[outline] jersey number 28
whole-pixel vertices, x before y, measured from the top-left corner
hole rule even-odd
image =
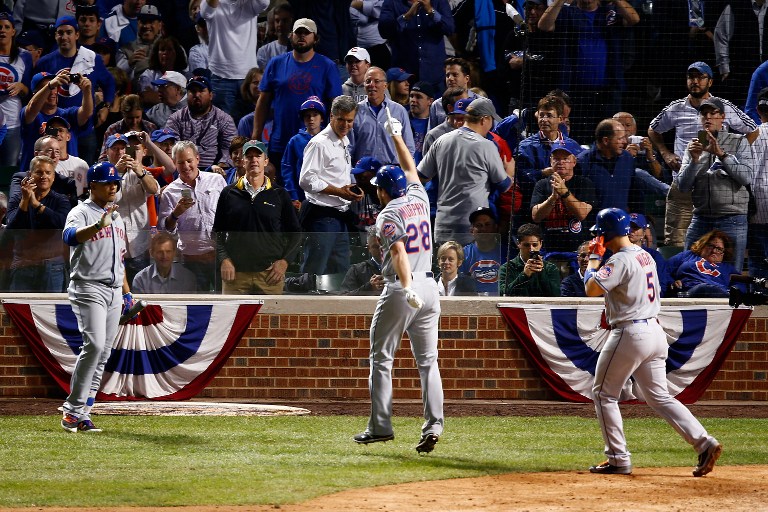
[[[426,251],[431,249],[430,225],[427,221],[423,221],[418,226],[414,224],[409,224],[406,228],[406,233],[408,237],[405,246],[407,253],[415,253],[424,250]]]

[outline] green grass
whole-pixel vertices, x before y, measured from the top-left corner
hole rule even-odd
[[[75,492],[78,506],[150,506],[272,504],[293,503],[345,489],[415,481],[481,476],[499,473],[584,470],[589,464],[602,461],[602,443],[595,419],[568,417],[483,417],[449,418],[444,435],[433,454],[419,457],[414,449],[422,420],[414,418],[395,418],[396,439],[392,442],[367,446],[355,446],[350,437],[365,428],[365,417],[278,417],[274,418],[148,417],[97,416],[96,421],[106,431],[98,434],[68,434],[59,428],[57,416],[0,417],[0,506],[70,506]],[[635,466],[693,466],[696,457],[692,450],[664,421],[657,419],[634,419],[624,422]],[[720,463],[732,465],[765,464],[768,459],[768,419],[704,419],[705,427],[727,447]]]

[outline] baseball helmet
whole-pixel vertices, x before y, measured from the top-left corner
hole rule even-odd
[[[303,115],[304,111],[309,110],[316,110],[325,118],[326,114],[326,110],[324,105],[320,99],[316,96],[311,96],[301,104],[299,111],[299,116]]]
[[[370,183],[385,190],[392,199],[405,195],[407,186],[407,180],[403,171],[399,166],[393,165],[384,165],[379,169],[374,177],[370,181]]]
[[[87,182],[89,186],[93,182],[101,183],[114,182],[116,181],[119,189],[122,178],[114,165],[106,161],[104,162],[100,162],[95,164],[90,167],[87,173]]]
[[[617,236],[624,236],[629,234],[630,230],[630,216],[622,210],[617,208],[607,208],[600,211],[597,215],[595,224],[590,231],[596,236],[603,236],[606,242]]]

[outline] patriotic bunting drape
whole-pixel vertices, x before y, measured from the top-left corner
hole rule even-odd
[[[120,329],[105,370],[99,399],[118,400],[150,399],[157,400],[182,400],[194,397],[213,379],[229,357],[262,305],[264,301],[248,301],[239,303],[219,302],[185,304],[175,303],[150,304],[138,317]],[[33,353],[58,384],[69,394],[71,373],[82,345],[82,340],[75,316],[68,301],[26,301],[4,300],[3,305],[17,329],[28,342]]]
[[[499,304],[499,308],[507,324],[547,384],[560,396],[571,401],[588,402],[592,400],[591,389],[598,355],[610,332],[605,320],[603,306],[582,305],[576,306]],[[666,334],[669,347],[667,366],[667,378],[670,393],[683,403],[693,403],[701,397],[722,365],[750,316],[752,309],[733,309],[725,305],[709,306],[663,306],[658,319]]]

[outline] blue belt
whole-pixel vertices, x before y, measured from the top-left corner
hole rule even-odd
[[[622,322],[620,322],[611,325],[611,329],[616,329],[623,328],[629,326],[633,324],[647,324],[649,320],[650,319],[636,319],[634,320],[630,320]]]

